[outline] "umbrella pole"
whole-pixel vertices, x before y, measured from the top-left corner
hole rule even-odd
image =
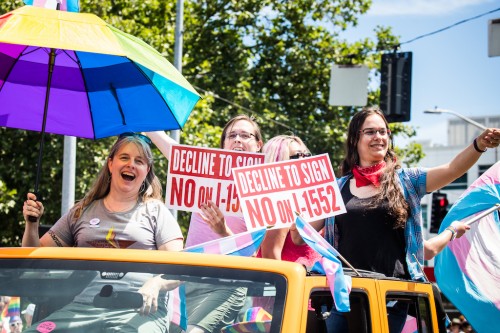
[[[36,196],[36,200],[41,200],[39,193],[39,186],[41,171],[42,160],[44,144],[45,132],[47,115],[49,100],[51,83],[55,62],[55,50],[51,47],[49,55],[49,62],[47,87],[46,92],[44,108],[42,127],[40,140],[38,160],[36,174],[34,193]],[[36,222],[37,218],[33,216],[29,216],[29,222]]]

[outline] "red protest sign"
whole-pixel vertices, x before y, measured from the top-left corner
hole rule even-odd
[[[166,197],[166,205],[170,208],[188,211],[199,212],[201,204],[209,200],[213,201],[222,211],[226,216],[242,216],[238,197],[235,190],[232,172],[232,168],[264,163],[264,155],[260,153],[239,152],[219,149],[196,147],[184,145],[172,145],[169,158]]]
[[[271,226],[284,227],[295,221],[295,212],[299,212],[307,223],[346,212],[345,208],[328,155],[328,153],[308,158],[235,168],[233,172],[236,188],[239,196],[245,221],[249,230],[265,226]]]

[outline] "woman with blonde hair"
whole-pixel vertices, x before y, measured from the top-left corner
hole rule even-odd
[[[268,230],[257,255],[259,257],[289,261],[301,263],[306,266],[312,266],[321,256],[306,244],[296,245],[293,242],[288,228],[280,228]],[[263,151],[266,155],[265,160],[266,163],[276,162],[302,158],[312,156],[305,144],[298,136],[290,135],[278,135],[269,140],[263,147]]]
[[[151,250],[178,251],[182,250],[183,238],[179,225],[161,199],[161,185],[154,172],[153,161],[149,138],[138,133],[124,133],[116,141],[94,184],[82,200],[76,204],[52,226],[50,230],[39,239],[38,232],[40,219],[44,211],[43,205],[33,193],[29,193],[23,207],[23,214],[26,222],[22,243],[23,247],[71,247],[124,248]],[[178,286],[178,281],[170,281],[151,274],[132,274],[125,276],[121,285],[117,287],[118,291],[135,291],[143,296],[143,304],[139,312],[134,309],[96,309],[87,295],[98,294],[106,281],[99,278],[94,279],[81,294],[76,296],[75,300],[43,320],[55,322],[61,331],[76,329],[89,332],[132,329],[136,332],[165,332],[172,314],[172,299],[170,291]],[[29,216],[35,217],[37,222],[29,222]],[[123,326],[116,327],[118,316]],[[37,327],[35,323],[29,330],[35,332]],[[107,236],[111,233],[115,236],[111,239]]]

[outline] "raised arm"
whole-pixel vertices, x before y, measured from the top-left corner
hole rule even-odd
[[[177,144],[177,142],[169,136],[163,131],[157,131],[153,132],[147,132],[143,133],[146,134],[152,141],[167,159],[169,158],[170,154],[171,147],[173,144]]]
[[[426,188],[427,192],[432,192],[441,188],[447,185],[465,173],[475,164],[481,155],[487,148],[495,148],[499,146],[500,140],[500,129],[494,128],[487,129],[476,138],[475,141],[463,150],[448,163],[435,167],[429,169],[427,173],[427,181]]]

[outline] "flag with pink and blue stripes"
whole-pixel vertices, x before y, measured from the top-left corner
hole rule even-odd
[[[252,256],[257,250],[262,242],[266,232],[266,227],[256,229],[226,237],[217,239],[186,248],[182,251],[188,252],[212,254],[232,255],[241,256]],[[172,322],[176,324],[184,330],[187,328],[187,324],[186,303],[184,286],[181,286],[173,291],[173,299],[174,305],[173,309]]]
[[[59,10],[63,11],[74,12],[79,12],[79,0],[24,0],[25,5],[30,5],[38,7],[42,7],[52,9],[56,9],[58,2],[60,6]]]
[[[263,240],[266,231],[266,227],[256,229],[226,237],[217,239],[207,242],[186,248],[182,251],[188,252],[229,255],[246,256],[251,256],[256,252]]]
[[[350,311],[349,294],[351,290],[352,282],[351,277],[344,275],[342,265],[338,257],[339,253],[325,240],[323,236],[318,233],[310,224],[306,222],[298,215],[295,222],[299,233],[306,243],[308,245],[323,257],[313,266],[313,270],[315,270],[326,275],[333,298],[334,298],[336,309],[341,312],[346,312]]]
[[[439,287],[444,294],[462,313],[477,332],[497,332],[500,322],[500,221],[498,211],[494,211],[471,225],[471,229],[464,234],[461,238],[453,240],[435,259],[435,275]],[[500,162],[497,162],[472,184],[453,205],[444,219],[440,228],[440,233],[454,221],[466,221],[500,203]]]

